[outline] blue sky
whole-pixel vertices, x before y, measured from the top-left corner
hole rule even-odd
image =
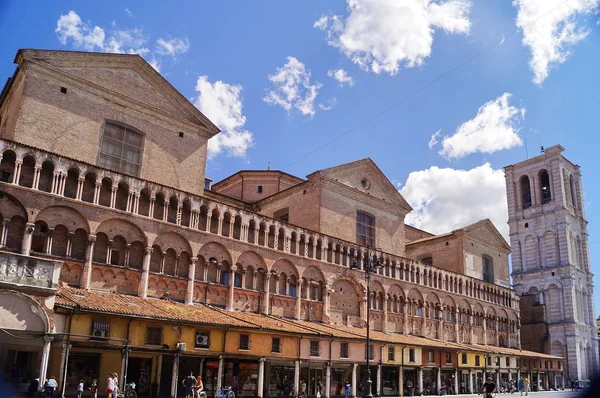
[[[80,2],[76,1],[33,2],[4,0],[0,2],[0,76],[10,77],[14,69],[12,62],[18,48],[72,49],[100,51],[139,52],[224,131],[219,139],[211,141],[207,175],[217,181],[241,169],[265,169],[267,165],[303,177],[315,170],[370,156],[416,209],[408,221],[434,232],[443,232],[489,216],[504,234],[508,233],[502,167],[538,154],[540,145],[549,146],[560,143],[566,148],[565,156],[582,167],[592,260],[600,255],[600,188],[593,173],[598,169],[597,151],[600,120],[600,27],[599,0],[526,0],[510,1],[426,0],[328,1],[179,2],[129,1]],[[475,58],[450,73],[443,75],[477,54]]]

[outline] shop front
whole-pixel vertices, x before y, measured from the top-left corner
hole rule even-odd
[[[399,366],[382,366],[382,373],[381,377],[382,381],[382,387],[381,396],[399,396]]]
[[[460,379],[459,384],[459,394],[468,394],[472,392],[469,389],[469,371],[465,369],[461,369],[459,374]]]
[[[423,375],[423,395],[437,395],[437,368],[429,368],[425,367],[422,369]]]
[[[214,397],[216,392],[218,372],[219,366],[219,359],[216,357],[210,357],[205,359],[202,369],[202,377],[204,388],[208,397]]]
[[[403,386],[404,396],[415,396],[417,393],[417,370],[414,368],[406,368],[406,366],[403,370]]]
[[[225,359],[223,374],[224,376],[223,387],[231,387],[236,397],[258,397],[258,391],[259,361],[254,360]]]
[[[332,364],[331,372],[330,387],[330,397],[339,397],[344,396],[344,389],[345,383],[347,380],[350,384],[352,381],[352,364]]]
[[[293,391],[294,387],[294,382],[295,366],[294,362],[287,362],[269,361],[266,366],[265,375],[266,397],[289,397]]]
[[[361,389],[367,388],[366,387],[367,373],[366,369],[368,368],[364,365],[359,365],[357,371],[357,395],[361,396]],[[370,378],[372,382],[372,394],[375,396],[379,396],[379,392],[377,390],[377,375],[378,365],[369,366],[370,372]]]
[[[455,369],[446,369],[442,368],[441,373],[441,386],[443,391],[445,389],[445,395],[455,394],[456,383],[455,376]]]
[[[326,364],[322,362],[310,362],[306,363],[302,363],[300,370],[300,387],[304,382],[306,385],[306,394],[309,396],[316,396],[317,391],[320,389],[321,391],[321,395],[324,395],[324,391],[326,383],[325,381],[326,369]],[[302,390],[302,386],[300,389]]]

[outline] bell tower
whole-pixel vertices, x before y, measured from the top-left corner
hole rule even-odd
[[[587,222],[585,217],[580,167],[566,159],[562,154],[564,147],[557,145],[543,150],[539,156],[505,167],[510,236],[512,251],[512,275],[514,288],[521,297],[520,303],[522,348],[561,356],[566,359],[564,372],[567,380],[588,380],[599,370],[598,357],[598,339],[595,318],[593,286],[588,245]]]

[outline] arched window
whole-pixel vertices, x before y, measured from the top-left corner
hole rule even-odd
[[[572,174],[569,178],[569,187],[571,195],[571,203],[574,207],[578,207],[576,192],[574,180]]]
[[[102,167],[134,176],[139,176],[141,163],[144,140],[143,135],[129,128],[110,122],[106,122],[104,128],[98,162],[98,166]]]
[[[530,186],[530,182],[528,176],[522,176],[520,182],[521,192],[522,204],[522,208],[525,209],[531,207],[532,203],[532,199]]]
[[[548,173],[546,170],[542,170],[539,175],[540,179],[540,184],[541,196],[542,204],[550,203],[551,199],[551,192],[550,181]]]
[[[493,259],[487,255],[483,255],[482,258],[482,279],[485,281],[493,283],[494,282],[494,278]]]

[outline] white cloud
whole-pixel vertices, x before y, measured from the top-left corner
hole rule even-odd
[[[470,29],[469,13],[471,4],[469,0],[450,0],[442,1],[422,0],[347,0],[347,8],[348,14],[345,18],[337,15],[324,15],[312,25],[326,32],[329,45],[337,48],[363,69],[379,73],[396,74],[401,66],[409,68],[422,64],[425,58],[430,56],[432,47],[434,30],[438,28],[449,33],[468,33]]]
[[[319,109],[326,111],[333,109],[336,105],[337,103],[337,99],[334,97],[330,98],[329,98],[325,104],[318,104]]]
[[[514,0],[513,5],[518,8],[516,25],[523,30],[523,44],[529,47],[531,51],[530,67],[534,74],[533,82],[540,85],[548,76],[550,69],[566,61],[570,55],[569,48],[585,38],[590,31],[584,26],[579,26],[575,18],[581,14],[591,14],[597,11],[600,4],[600,0]]]
[[[445,136],[442,142],[442,149],[439,154],[448,158],[460,158],[472,153],[492,153],[500,150],[507,149],[522,145],[522,141],[518,135],[517,123],[525,116],[525,108],[519,108],[509,104],[511,94],[506,93],[480,107],[475,117],[461,125],[452,136]]]
[[[286,64],[281,67],[277,68],[277,72],[273,75],[269,75],[268,78],[272,84],[272,88],[267,93],[263,99],[267,104],[279,106],[291,113],[294,108],[304,115],[314,116],[315,112],[315,101],[322,84],[318,82],[310,83],[311,71],[307,70],[304,64],[294,57],[288,56]]]
[[[174,57],[178,55],[186,53],[189,49],[190,45],[188,38],[173,38],[169,40],[166,40],[160,37],[157,41],[157,52],[162,55],[169,55]]]
[[[126,7],[125,9],[124,9],[128,16],[132,18],[134,18],[134,16],[132,12]]]
[[[429,150],[430,149],[432,149],[438,142],[438,138],[439,138],[441,134],[441,130],[438,130],[432,135],[428,143]]]
[[[343,87],[345,83],[352,87],[354,84],[354,80],[345,70],[341,69],[336,69],[338,70],[329,70],[327,73],[328,76],[338,81],[342,87]]]
[[[119,29],[115,23],[111,25],[109,34],[102,28],[98,26],[93,26],[89,23],[83,22],[80,16],[72,10],[65,15],[59,17],[55,31],[61,44],[66,45],[70,42],[73,48],[94,51],[117,53],[138,54],[146,58],[156,70],[160,72],[160,60],[158,56],[162,55],[175,57],[177,55],[185,53],[189,48],[189,40],[176,38],[170,40],[158,39],[156,51],[152,51],[147,47],[148,39],[141,28],[127,29]],[[131,14],[129,10],[125,9],[126,13]]]
[[[488,217],[508,241],[508,227],[507,223],[508,215],[505,187],[505,179],[503,170],[494,170],[488,162],[478,167],[468,170],[462,170],[435,167],[410,173],[404,186],[400,191],[403,196],[414,209],[406,218],[406,223],[436,234],[448,232]]]
[[[91,51],[104,48],[105,33],[103,29],[97,26],[92,28],[89,24],[82,21],[78,14],[73,11],[69,11],[69,13],[59,17],[55,31],[61,44],[65,44],[71,39],[74,48]]]
[[[245,129],[246,118],[242,113],[242,104],[241,95],[242,87],[239,85],[232,85],[219,81],[212,83],[209,81],[207,76],[200,76],[197,81],[195,89],[199,94],[194,100],[195,106],[222,130],[219,134],[212,138],[208,142],[208,149],[209,157],[212,157],[226,150],[230,156],[235,156],[244,157],[248,148],[253,145],[253,137],[252,133]]]

